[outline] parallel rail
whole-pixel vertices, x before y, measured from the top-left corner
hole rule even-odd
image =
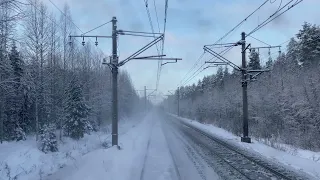
[[[260,158],[256,157],[252,154],[250,154],[246,151],[236,146],[226,142],[200,129],[182,121],[183,120],[179,120],[180,123],[208,138],[215,143],[239,155],[251,162],[252,162],[266,170],[270,172],[280,179],[289,180],[306,180],[310,178],[305,177],[301,177],[301,175],[277,165],[269,163],[265,161]],[[214,153],[224,161],[230,166],[249,179],[252,179],[244,172],[239,169],[239,168],[235,167],[233,163],[225,159],[221,154],[222,152],[218,153]],[[208,145],[204,144],[207,148],[212,149],[212,147],[208,147]],[[226,152],[223,152],[226,153],[222,155],[228,156]],[[171,121],[175,123],[177,122],[173,121]],[[171,118],[175,118],[177,117],[173,117]]]

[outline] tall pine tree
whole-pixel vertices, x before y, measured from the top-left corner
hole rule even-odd
[[[90,123],[88,119],[90,108],[85,104],[82,89],[77,79],[75,78],[70,82],[67,94],[67,99],[66,108],[65,108],[67,113],[66,120],[64,127],[65,132],[72,138],[74,139],[78,139],[82,138],[87,130],[90,126]]]

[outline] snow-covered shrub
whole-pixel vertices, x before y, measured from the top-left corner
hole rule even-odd
[[[6,175],[8,179],[9,180],[17,180],[18,179],[18,175],[16,175],[12,177],[11,176],[11,169],[7,163],[5,163],[4,167],[5,173],[6,171]]]
[[[85,126],[85,131],[88,135],[89,134],[93,131],[94,131],[94,126],[92,125],[93,123],[89,121],[84,122],[86,123]]]
[[[108,139],[104,139],[106,140],[103,140],[101,145],[102,145],[103,148],[107,148],[106,149],[111,147],[112,146],[109,140]]]
[[[24,131],[21,127],[18,122],[16,122],[11,119],[12,120],[5,121],[4,124],[4,138],[9,141],[15,141],[26,140],[26,135]]]
[[[16,141],[25,140],[26,140],[26,135],[23,129],[19,126],[15,128],[14,132]]]
[[[56,135],[55,135],[53,126],[44,125],[41,129],[40,132],[40,138],[39,149],[45,153],[50,152],[54,152],[58,151],[58,144]]]

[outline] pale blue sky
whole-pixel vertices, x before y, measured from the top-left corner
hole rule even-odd
[[[165,54],[169,57],[179,57],[184,59],[176,64],[170,64],[163,66],[158,90],[167,95],[167,90],[176,89],[178,85],[203,51],[203,45],[213,43],[217,40],[265,1],[263,0],[169,0],[168,17],[167,22],[165,48]],[[152,32],[148,19],[144,3],[144,0],[55,0],[53,1],[61,10],[65,1],[69,4],[75,24],[83,31],[87,31],[107,21],[111,20],[112,16],[116,16],[118,20],[118,28],[124,30],[145,31]],[[319,0],[304,0],[304,1],[283,15],[278,19],[256,32],[253,36],[262,40],[272,45],[278,45],[296,34],[304,21],[312,23],[320,24]],[[145,62],[147,61],[132,61],[121,68],[127,70],[130,74],[136,89],[141,89],[145,86],[150,89],[155,88],[156,83],[157,61]],[[281,0],[277,0],[272,4],[269,2],[238,29],[225,39],[223,42],[233,42],[239,40],[242,31],[249,32],[261,22],[273,13],[278,7]],[[120,59],[124,59],[129,55],[137,50],[145,44],[152,40],[151,38],[121,36],[119,41]],[[165,0],[155,0],[159,19],[160,29],[163,30],[164,6]],[[240,64],[241,53],[239,48],[235,48],[225,56],[237,64]],[[108,56],[111,52],[111,40],[99,40],[99,47]],[[111,25],[106,26],[88,34],[97,35],[110,35],[111,31]],[[154,28],[158,32],[158,27],[154,9],[153,0],[148,0]],[[189,84],[196,82],[204,76],[216,71],[216,69],[212,68],[204,71],[188,83]],[[48,6],[49,10],[59,13],[51,3],[47,0],[43,0]],[[246,40],[254,46],[264,45],[253,39],[249,38]],[[143,55],[157,55],[155,46],[148,51]],[[201,66],[205,60],[209,60],[211,56],[206,54],[197,67]],[[283,5],[291,0],[283,0]],[[266,56],[266,51],[261,55]]]

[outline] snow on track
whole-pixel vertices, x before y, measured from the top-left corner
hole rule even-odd
[[[176,172],[174,163],[170,154],[166,140],[162,131],[160,121],[157,113],[152,112],[139,124],[123,135],[119,137],[119,144],[121,148],[119,151],[115,146],[108,149],[99,149],[91,152],[76,160],[74,164],[63,168],[50,176],[47,177],[46,180],[95,180],[99,179],[118,180],[148,180],[152,179],[157,180],[179,180]]]
[[[121,150],[118,150],[116,146],[112,147],[108,149],[99,149],[91,152],[76,160],[73,165],[70,165],[61,169],[50,176],[47,177],[47,180],[79,180],[77,179],[88,180],[104,179],[113,180],[124,180],[135,179],[139,178],[139,173],[134,173],[141,171],[143,164],[142,160],[146,150],[146,146],[148,138],[150,134],[150,128],[153,122],[149,120],[150,118],[146,117],[143,121],[133,128],[129,130],[125,135],[119,136],[119,143]]]
[[[246,149],[255,153],[257,153],[263,157],[273,162],[293,167],[297,172],[306,173],[312,176],[317,179],[320,179],[320,163],[311,160],[303,157],[298,157],[271,147],[256,141],[253,138],[253,143],[249,144],[240,142],[240,138],[225,130],[212,125],[202,124],[196,121],[184,118],[178,117],[175,115],[170,114],[170,116],[177,118],[185,123],[186,123],[203,130],[203,131],[223,140],[227,142]],[[314,151],[313,154],[317,154]],[[299,150],[302,151],[304,150]]]
[[[141,172],[140,180],[152,180],[150,179],[159,180],[179,180],[178,177],[175,167],[175,165],[170,154],[166,140],[164,134],[163,134],[161,125],[159,120],[158,119],[152,129],[152,132],[149,139],[147,152],[145,157],[145,161],[143,170]]]
[[[198,145],[193,143],[189,140],[182,134],[166,119],[168,117],[163,116],[163,128],[172,156],[178,170],[180,179],[183,180],[211,180],[215,180],[222,179],[218,175],[206,160],[203,156],[207,156],[198,150]],[[215,163],[214,161],[209,163]]]

